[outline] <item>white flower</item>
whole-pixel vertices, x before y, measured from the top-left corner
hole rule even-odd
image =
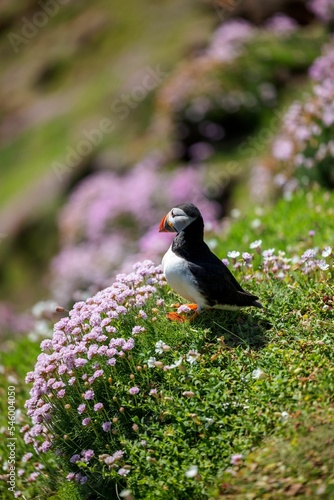
[[[234,259],[235,259],[240,256],[240,252],[238,251],[231,251],[227,253],[227,257]]]
[[[252,378],[255,379],[261,379],[266,377],[265,371],[264,373],[260,368],[256,368],[258,369],[253,370],[252,374]]]
[[[59,304],[51,300],[46,300],[48,301],[40,301],[38,302],[33,306],[31,310],[32,314],[36,319],[40,319],[51,314],[55,313],[58,305]]]
[[[253,249],[260,248],[262,244],[262,240],[257,240],[253,242],[250,245],[250,249]]]
[[[232,218],[236,219],[240,218],[241,214],[241,211],[240,210],[235,208],[231,210],[230,215]]]
[[[318,260],[317,263],[318,268],[319,268],[324,271],[329,269],[329,264],[328,264],[323,260]]]
[[[217,240],[212,238],[207,241],[207,243],[210,249],[212,250],[216,249],[216,248],[218,244]]]
[[[7,376],[7,380],[9,383],[10,384],[14,385],[18,385],[18,380],[15,375],[10,374],[10,375]]]
[[[119,493],[119,496],[122,498],[132,498],[131,495],[131,490],[127,489],[129,490],[124,490]]]
[[[199,354],[197,350],[192,350],[188,352],[186,356],[186,361],[190,363],[191,364],[196,363],[199,356]]]
[[[322,252],[322,257],[326,258],[326,257],[330,256],[332,252],[332,248],[330,246],[326,246]]]
[[[165,366],[165,368],[166,370],[171,369],[173,369],[181,365],[181,364],[183,360],[183,358],[181,357],[171,365]]]
[[[147,362],[147,364],[149,368],[153,368],[155,366],[154,364],[156,360],[156,358],[154,357],[150,357]]]
[[[117,471],[119,475],[124,476],[128,475],[130,471],[130,470],[122,468],[121,468]]]
[[[205,425],[206,428],[213,424],[214,423],[214,419],[213,418],[205,417],[204,419],[207,423]]]
[[[300,264],[300,258],[296,255],[292,257],[291,262],[294,265]]]
[[[193,465],[189,467],[189,468],[185,473],[186,477],[191,478],[195,477],[198,473],[198,466],[194,465]]]
[[[159,340],[155,345],[155,352],[159,354],[162,354],[165,350],[169,350],[169,346],[168,346],[161,340]]]
[[[260,227],[262,223],[260,219],[258,218],[254,219],[251,223],[251,227],[254,229],[256,229]]]
[[[288,412],[284,411],[281,414],[281,420],[282,422],[286,422],[289,418],[289,416],[290,416]]]

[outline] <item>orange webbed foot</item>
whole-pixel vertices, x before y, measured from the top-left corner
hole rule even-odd
[[[185,322],[185,318],[179,314],[175,312],[171,312],[166,314],[166,318],[170,320],[170,321]]]
[[[172,312],[167,314],[166,316],[169,320],[173,321],[184,322],[187,320],[192,321],[199,314],[198,309],[198,305],[194,303],[184,305],[174,304],[173,307],[177,306],[177,312]],[[191,316],[186,316],[192,311],[194,312]]]

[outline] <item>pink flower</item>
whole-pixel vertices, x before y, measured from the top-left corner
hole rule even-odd
[[[333,20],[334,18],[334,9],[333,0],[310,0],[308,3],[310,8],[319,19],[325,22],[329,22]]]
[[[95,399],[94,398],[95,395],[93,390],[88,390],[83,394],[83,398],[87,400]]]
[[[96,370],[93,375],[94,379],[99,378],[99,377],[103,376],[104,373],[102,369],[98,370]]]
[[[297,30],[298,26],[297,22],[293,19],[282,13],[277,13],[266,22],[266,28],[271,31],[279,35],[289,35]]]
[[[293,153],[294,147],[292,142],[289,138],[283,137],[280,137],[276,138],[273,144],[272,149],[273,156],[277,159],[282,161],[286,161],[290,159]]]
[[[120,460],[123,456],[124,455],[124,451],[120,450],[116,451],[112,456],[112,457],[116,462],[116,460]]]
[[[147,331],[146,330],[144,327],[140,326],[134,326],[132,330],[132,334],[136,335],[137,334],[143,332]]]
[[[81,453],[82,456],[84,461],[87,463],[89,462],[94,455],[95,454],[93,450],[91,449],[87,449],[89,450],[83,450]]]
[[[86,407],[86,404],[81,404],[79,405],[77,410],[79,414],[81,414],[85,411]]]
[[[96,411],[97,412],[102,410],[103,408],[103,404],[101,403],[96,403],[94,406],[94,411]]]
[[[245,263],[247,264],[251,263],[253,258],[251,254],[247,252],[243,252],[242,254],[242,258],[243,258]]]
[[[27,480],[29,482],[34,482],[38,479],[36,478],[41,474],[38,472],[32,472],[29,476]]]
[[[51,448],[52,444],[50,441],[44,441],[41,446],[41,451],[46,452]]]
[[[32,458],[33,454],[30,452],[26,453],[24,456],[23,454],[22,461],[22,462],[26,462]]]
[[[131,395],[135,395],[139,393],[140,389],[136,386],[135,386],[131,388],[130,388],[129,392]]]
[[[238,465],[242,462],[243,458],[243,455],[241,454],[235,454],[231,456],[231,463],[234,465]]]

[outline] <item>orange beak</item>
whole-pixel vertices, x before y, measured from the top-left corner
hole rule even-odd
[[[173,232],[175,231],[174,228],[171,223],[168,222],[167,217],[168,219],[168,215],[167,213],[162,219],[159,226],[159,232]]]

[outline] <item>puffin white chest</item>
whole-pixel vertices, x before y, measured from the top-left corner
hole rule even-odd
[[[206,303],[205,299],[199,291],[196,281],[188,267],[186,260],[178,256],[173,251],[171,246],[164,256],[162,261],[163,271],[167,281],[169,284],[176,292],[187,300],[198,305],[200,309],[205,307]]]

